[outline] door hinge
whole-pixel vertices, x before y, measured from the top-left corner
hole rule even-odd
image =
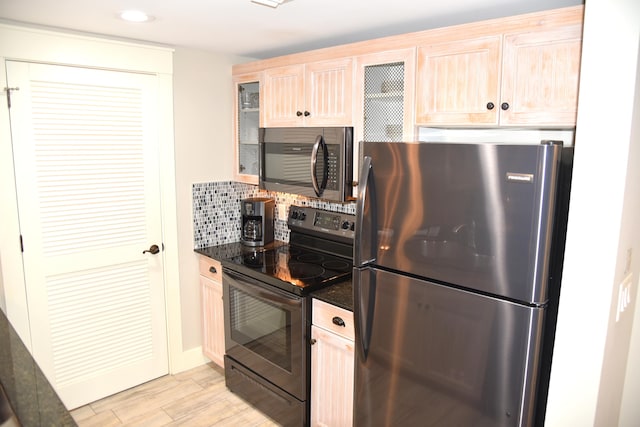
[[[11,91],[18,91],[19,89],[19,87],[12,87],[14,88],[9,87],[5,87],[4,90],[5,94],[6,92],[7,100],[7,105],[10,110],[11,107]]]
[[[21,252],[24,253],[23,236],[21,235],[19,236],[20,240],[20,244]]]

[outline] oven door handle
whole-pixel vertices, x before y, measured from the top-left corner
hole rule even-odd
[[[300,298],[292,294],[282,291],[277,288],[262,283],[258,280],[242,275],[238,273],[223,269],[223,281],[228,280],[231,286],[241,289],[247,293],[281,306],[291,307],[300,304]]]

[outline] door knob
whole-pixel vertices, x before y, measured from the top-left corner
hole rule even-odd
[[[152,245],[151,245],[149,249],[143,251],[143,254],[148,253],[154,254],[154,255],[160,252],[160,248],[156,245],[154,244]]]

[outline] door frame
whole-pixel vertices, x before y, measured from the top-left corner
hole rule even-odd
[[[194,365],[182,348],[182,328],[179,277],[177,208],[173,118],[173,49],[168,48],[99,38],[0,23],[0,52],[2,88],[7,86],[5,60],[11,60],[104,69],[156,75],[158,87],[158,134],[161,199],[164,269],[165,307],[169,364],[168,369],[170,373],[178,372]],[[4,306],[0,306],[27,347],[31,350],[31,337],[20,238],[20,233],[9,114],[9,109],[4,107],[6,100],[3,91],[0,112],[0,194],[2,201],[0,208],[0,292],[4,292]]]

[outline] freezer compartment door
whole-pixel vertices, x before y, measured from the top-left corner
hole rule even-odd
[[[394,270],[408,272],[425,278],[456,284],[473,289],[526,302],[544,303],[547,299],[547,287],[556,189],[562,149],[558,144],[521,145],[489,144],[399,143],[365,142],[363,146],[363,166],[357,212],[359,220],[355,264],[362,265],[368,263]]]
[[[532,425],[542,332],[544,309],[525,306],[389,272],[368,268],[354,271],[356,351],[354,417],[356,426],[440,425],[445,426],[523,426]]]

